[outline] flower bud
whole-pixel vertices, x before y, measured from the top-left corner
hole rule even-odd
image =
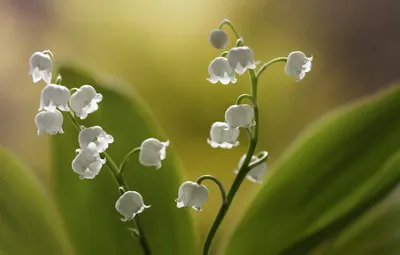
[[[229,126],[229,128],[247,128],[252,126],[256,124],[253,120],[254,116],[254,110],[250,105],[244,104],[240,104],[242,105],[234,105],[228,108],[225,114],[225,119]]]
[[[37,114],[35,118],[35,123],[38,129],[37,133],[39,136],[44,134],[47,133],[53,135],[60,133],[60,134],[64,133],[62,129],[63,120],[63,116],[60,111],[54,109],[52,110],[48,110],[42,111]]]
[[[36,83],[42,79],[48,84],[51,82],[52,76],[52,71],[53,65],[52,60],[50,56],[42,52],[36,52],[31,55],[31,56],[29,61],[30,67],[29,75],[32,75],[33,82]]]
[[[234,71],[230,66],[227,59],[223,57],[216,57],[210,64],[208,68],[208,73],[209,71],[210,78],[206,79],[208,80],[213,84],[217,83],[219,80],[222,84],[226,85],[230,83],[228,82],[235,83],[237,81],[234,74]]]
[[[260,185],[263,181],[262,179],[265,174],[267,170],[267,163],[265,162],[253,168],[246,174],[246,178],[251,181],[256,183],[260,183]],[[238,171],[242,166],[246,157],[246,154],[241,157],[241,158],[238,165],[238,169],[234,171],[237,175]],[[258,157],[253,155],[251,159],[250,164],[258,160]]]
[[[301,81],[305,76],[305,74],[311,70],[312,62],[313,57],[308,58],[305,54],[299,51],[296,51],[289,54],[287,62],[285,66],[285,71],[288,76],[290,76],[295,77],[296,81],[297,82]]]
[[[239,145],[238,138],[240,133],[239,129],[229,129],[229,125],[227,123],[223,122],[215,122],[212,126],[210,132],[210,138],[212,139],[207,139],[207,142],[214,148],[218,148],[218,147],[226,149],[230,149]]]
[[[180,208],[184,207],[187,208],[192,208],[201,212],[203,204],[205,203],[208,198],[208,191],[207,187],[201,184],[199,184],[195,182],[187,181],[182,184],[179,189],[178,193],[178,197],[175,201],[177,202],[177,207]]]
[[[98,103],[102,101],[102,96],[100,93],[96,93],[95,89],[92,86],[88,85],[84,85],[80,88],[71,96],[70,101],[70,105],[76,114],[80,119],[85,119],[88,115],[88,114],[92,113],[98,109]]]
[[[146,205],[145,206],[142,195],[141,194],[135,191],[128,191],[121,195],[120,197],[116,202],[115,207],[118,212],[124,216],[121,220],[121,221],[125,222],[131,220],[138,214],[144,211],[144,209],[151,207]]]
[[[254,60],[254,57],[253,52],[249,47],[245,46],[240,46],[242,47],[235,47],[229,50],[227,57],[229,64],[233,70],[234,70],[240,75],[241,75],[248,69],[254,69],[256,68],[256,64]]]
[[[43,89],[41,93],[40,104],[39,111],[42,111],[44,109],[48,110],[52,110],[56,108],[57,107],[62,111],[69,111],[68,102],[68,101],[70,97],[70,92],[67,87],[55,84],[47,84]]]
[[[79,139],[80,148],[83,149],[87,147],[90,143],[94,143],[96,145],[96,149],[98,153],[101,153],[105,151],[110,143],[113,143],[114,139],[111,135],[107,134],[100,126],[94,126],[92,127],[86,128],[80,131],[78,141]]]
[[[145,166],[155,166],[157,170],[158,169],[162,167],[161,161],[165,159],[166,157],[166,148],[169,144],[169,141],[165,142],[161,142],[158,140],[154,138],[149,138],[142,142],[140,149],[139,160],[140,163]]]
[[[209,41],[214,48],[219,49],[224,49],[227,45],[229,40],[228,36],[223,30],[219,29],[215,29],[210,33],[209,37]]]

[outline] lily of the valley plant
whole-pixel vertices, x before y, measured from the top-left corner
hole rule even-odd
[[[208,188],[201,183],[205,180],[210,180],[217,184],[221,192],[222,204],[206,238],[203,250],[203,255],[208,255],[214,237],[239,189],[242,183],[246,178],[255,183],[262,183],[263,177],[267,170],[268,151],[256,151],[259,133],[259,113],[257,93],[258,81],[265,70],[271,65],[279,62],[286,63],[284,70],[287,75],[293,77],[295,81],[301,81],[311,69],[312,58],[299,51],[292,52],[286,57],[279,57],[267,62],[257,69],[257,63],[254,58],[253,50],[247,46],[230,21],[225,19],[220,23],[219,28],[212,30],[209,36],[209,42],[216,49],[223,50],[228,46],[229,37],[222,29],[225,25],[231,28],[236,36],[236,45],[228,50],[223,52],[209,63],[208,71],[210,76],[207,80],[214,84],[219,82],[224,85],[236,83],[237,77],[248,71],[250,78],[250,92],[239,96],[233,105],[226,110],[225,114],[221,114],[221,119],[215,121],[211,126],[208,144],[214,149],[233,149],[239,145],[238,137],[241,131],[246,132],[250,141],[247,153],[240,158],[237,169],[232,170],[236,177],[227,194],[223,185],[217,178],[210,175],[202,175],[195,181],[186,181],[179,188],[176,201],[178,208],[192,208],[200,212],[208,198]],[[139,214],[150,208],[150,205],[146,205],[142,196],[138,191],[131,190],[124,178],[123,174],[126,163],[137,153],[139,162],[144,166],[160,169],[162,165],[162,160],[166,159],[169,141],[163,142],[155,138],[149,138],[143,141],[140,146],[132,149],[118,167],[112,158],[106,152],[108,147],[114,143],[114,137],[100,126],[85,127],[79,121],[88,118],[100,108],[103,96],[99,93],[90,84],[84,84],[79,88],[69,89],[62,85],[62,77],[56,72],[54,56],[50,50],[33,53],[29,61],[30,67],[30,74],[35,83],[43,80],[46,84],[41,92],[39,108],[35,120],[38,135],[48,134],[53,135],[64,133],[62,126],[65,117],[70,120],[79,133],[75,158],[71,158],[71,168],[81,180],[93,180],[100,174],[104,165],[109,169],[118,184],[117,188],[120,192],[120,197],[116,198],[115,209],[122,215],[121,222],[133,221],[134,227],[132,232],[140,243],[145,254],[151,254],[151,249],[146,239],[145,231],[140,223]],[[247,103],[241,102],[247,99]]]

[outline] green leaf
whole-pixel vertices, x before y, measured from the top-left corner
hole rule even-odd
[[[53,149],[53,181],[55,193],[77,251],[81,254],[143,254],[138,242],[133,238],[128,228],[133,227],[132,222],[124,223],[120,221],[121,216],[115,209],[115,202],[120,196],[115,182],[109,172],[108,168],[104,166],[99,175],[94,180],[80,180],[77,174],[71,169],[71,163],[75,156],[75,151],[78,147],[78,132],[74,129],[69,120],[65,118],[63,126],[65,134],[56,136],[52,139]],[[161,169],[157,170],[153,167],[145,167],[138,164],[137,156],[133,158],[126,168],[125,175],[131,189],[137,191],[143,195],[145,204],[152,206],[140,214],[140,220],[153,255],[160,254],[194,254],[195,246],[195,240],[193,224],[188,210],[180,210],[176,208],[175,200],[181,181],[181,171],[174,152],[171,146],[167,148],[167,157]],[[87,127],[97,125],[101,126],[105,131],[113,136],[115,140],[106,151],[118,164],[131,149],[139,146],[143,140],[152,137],[165,141],[166,137],[160,130],[143,103],[133,91],[125,87],[119,87],[115,83],[107,84],[100,82],[79,69],[65,66],[60,69],[64,85],[70,88],[90,84],[103,96],[103,100],[99,105],[99,110],[92,114],[82,123]]]
[[[269,173],[262,189],[248,209],[233,235],[226,250],[226,254],[263,254],[267,255],[284,254],[307,254],[310,244],[316,245],[326,236],[332,234],[330,230],[338,231],[347,224],[342,224],[356,218],[391,190],[400,180],[400,168],[381,167],[399,149],[398,142],[400,138],[400,88],[394,88],[388,92],[346,109],[341,110],[319,121],[299,138],[294,144],[280,159]],[[305,247],[301,245],[307,238],[311,238]]]
[[[400,206],[399,199],[400,191],[399,187],[390,197],[363,216],[342,233],[334,242],[332,246],[327,254],[332,255],[352,255],[356,254],[369,255],[396,255],[400,254]],[[397,157],[392,167],[400,168],[400,157]]]
[[[17,255],[39,255],[46,254],[69,255],[73,254],[60,220],[59,215],[54,205],[50,200],[43,188],[35,178],[3,149],[0,146],[0,254]]]

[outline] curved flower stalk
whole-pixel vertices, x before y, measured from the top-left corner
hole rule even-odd
[[[30,66],[30,73],[35,83],[42,78],[47,84],[42,91],[40,101],[39,113],[35,116],[35,123],[38,129],[37,133],[40,135],[47,133],[53,135],[58,133],[62,134],[63,115],[59,110],[64,111],[71,122],[79,132],[78,142],[80,148],[76,150],[77,155],[72,161],[71,166],[72,170],[79,175],[79,179],[94,179],[100,172],[103,165],[107,166],[116,182],[117,187],[121,194],[115,205],[116,210],[125,217],[120,220],[125,221],[133,220],[134,227],[132,233],[136,234],[137,239],[140,243],[145,255],[151,255],[149,246],[140,223],[138,215],[145,209],[151,207],[144,204],[142,195],[136,191],[130,191],[127,183],[122,174],[122,168],[118,168],[114,161],[106,152],[109,145],[114,142],[114,137],[107,133],[99,126],[95,126],[86,128],[80,124],[77,118],[84,119],[90,114],[98,110],[98,104],[102,101],[103,97],[90,85],[84,85],[77,89],[74,94],[70,95],[70,90],[60,84],[62,79],[61,75],[56,73],[53,54],[48,50],[43,52],[35,52],[31,57],[29,62]],[[166,147],[169,142],[157,144],[153,141],[157,139],[147,139],[153,142],[142,143],[146,145],[143,149],[147,159],[146,163],[151,164],[159,168],[161,165],[160,161],[166,159]]]
[[[236,47],[231,48],[228,52],[224,52],[212,62],[209,67],[209,72],[212,77],[208,79],[212,83],[219,81],[224,84],[228,84],[230,80],[234,78],[234,71],[240,75],[248,71],[250,78],[250,94],[243,94],[238,97],[235,105],[229,107],[225,113],[226,131],[242,128],[248,130],[250,142],[247,153],[240,158],[238,169],[234,171],[237,175],[226,196],[226,203],[222,203],[218,213],[208,233],[203,249],[203,255],[208,255],[213,239],[240,187],[242,183],[246,178],[256,183],[261,183],[263,177],[267,170],[267,164],[268,152],[263,152],[258,156],[254,155],[257,147],[259,132],[259,118],[257,96],[257,87],[259,79],[263,72],[271,65],[275,63],[282,62],[286,62],[285,72],[288,76],[295,77],[296,82],[302,80],[307,72],[311,71],[311,65],[312,57],[308,58],[304,53],[298,51],[290,53],[288,57],[284,57],[276,58],[264,64],[256,71],[256,63],[254,59],[253,51],[245,44],[243,39],[236,30],[230,20],[224,19],[220,24],[218,28],[213,30],[210,35],[211,44],[218,49],[225,48],[228,41],[221,32],[224,25],[230,27],[237,38]],[[213,135],[221,139],[211,139],[213,148],[225,142],[227,135],[220,130]],[[246,98],[251,99],[251,105],[241,104],[241,101]],[[214,68],[216,59],[220,60],[219,69]],[[236,141],[236,137],[230,140],[231,144]],[[227,60],[230,69],[224,64]],[[210,72],[210,69],[220,71]],[[225,56],[228,56],[225,62]]]

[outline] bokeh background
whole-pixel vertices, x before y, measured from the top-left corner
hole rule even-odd
[[[237,84],[226,86],[207,82],[207,68],[210,61],[221,53],[208,45],[208,33],[217,26],[224,17],[230,19],[253,50],[258,61],[267,61],[274,57],[287,56],[290,51],[300,50],[314,56],[312,72],[300,83],[296,83],[284,74],[283,65],[278,64],[270,68],[263,76],[259,85],[260,117],[261,132],[259,148],[268,150],[270,154],[269,162],[271,166],[287,146],[302,130],[319,117],[333,109],[374,93],[400,80],[400,14],[400,0],[302,0],[249,0],[245,1],[231,0],[117,0],[113,1],[95,0],[0,0],[0,144],[8,148],[26,162],[45,185],[49,183],[50,160],[49,155],[49,138],[37,136],[33,119],[37,111],[42,84],[33,84],[28,74],[28,59],[34,51],[51,49],[59,62],[74,62],[104,76],[116,77],[133,87],[146,102],[165,131],[183,163],[187,178],[192,180],[203,174],[214,174],[228,187],[234,179],[234,170],[239,159],[247,148],[244,134],[241,146],[232,150],[214,150],[206,142],[210,126],[215,121],[223,120],[225,109],[234,102],[237,96],[249,91],[248,76],[242,76]],[[257,192],[259,185],[245,182],[217,238],[220,243],[227,236],[250,200]],[[211,196],[202,213],[192,212],[199,229],[200,240],[203,240],[219,206],[220,197],[216,188],[209,184]],[[231,38],[230,45],[234,45],[233,33],[226,29]]]

